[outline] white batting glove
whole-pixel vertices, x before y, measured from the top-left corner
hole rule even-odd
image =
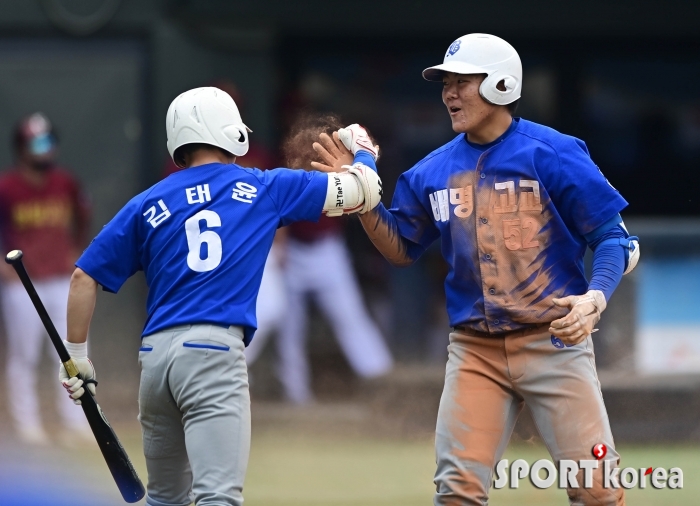
[[[96,375],[94,367],[87,355],[87,343],[72,343],[64,341],[67,350],[76,364],[81,375],[87,383],[87,387],[93,395],[95,395]],[[84,385],[84,381],[76,377],[70,378],[63,364],[61,364],[59,370],[59,380],[67,391],[73,402],[77,405],[81,404],[80,398],[85,392]]]
[[[363,214],[375,208],[380,203],[383,193],[381,180],[376,172],[368,166],[358,162],[351,166],[342,166],[354,175],[362,188],[364,196],[364,202],[362,208],[357,212]]]
[[[587,336],[596,331],[595,326],[601,318],[601,313],[605,310],[607,303],[604,294],[599,290],[590,290],[583,296],[570,296],[552,299],[555,306],[570,308],[569,314],[551,323],[549,330],[554,336],[562,340],[565,345],[571,346],[582,342]]]
[[[360,150],[368,152],[374,159],[376,161],[379,154],[379,148],[373,144],[364,128],[358,124],[353,124],[338,130],[338,135],[345,147],[354,155]]]

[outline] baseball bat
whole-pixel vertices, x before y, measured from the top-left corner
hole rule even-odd
[[[88,388],[85,384],[85,392],[80,399],[83,410],[108,467],[124,500],[128,503],[133,503],[142,499],[145,494],[145,489],[120,441]],[[69,355],[29,276],[22,262],[23,253],[19,250],[14,250],[6,255],[6,262],[14,268],[26,290],[69,376],[83,379],[74,360]]]

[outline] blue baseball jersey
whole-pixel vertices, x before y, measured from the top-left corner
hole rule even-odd
[[[588,285],[584,272],[583,258],[587,245],[584,235],[606,223],[628,204],[609,183],[591,159],[584,143],[580,140],[526,120],[516,119],[505,134],[489,145],[481,146],[470,144],[463,133],[430,154],[401,176],[397,184],[390,213],[395,217],[400,235],[412,243],[411,251],[418,255],[439,237],[443,255],[450,267],[445,284],[450,325],[463,325],[473,330],[497,334],[548,323],[566,314],[568,310],[554,306],[552,298],[586,293]]]
[[[139,270],[143,270],[149,288],[144,336],[175,325],[205,323],[224,326],[239,325],[244,327],[246,345],[251,341],[256,325],[256,301],[265,262],[277,228],[299,220],[319,220],[327,191],[327,174],[285,169],[263,171],[215,163],[189,168],[175,173],[135,197],[105,226],[75,264],[98,282],[105,290],[116,293],[127,279]]]

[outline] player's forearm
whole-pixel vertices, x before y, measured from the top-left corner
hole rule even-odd
[[[68,298],[67,321],[67,341],[74,343],[82,343],[86,342],[90,323],[94,310],[96,300],[97,282],[78,267],[74,272],[71,278],[70,289]]]
[[[622,278],[625,267],[625,256],[624,249],[619,245],[619,240],[624,238],[624,232],[618,227],[614,227],[595,238],[589,245],[593,251],[593,257],[592,274],[589,286],[589,290],[600,290],[608,301],[619,284]]]
[[[409,248],[407,242],[400,234],[395,220],[382,204],[373,209],[373,210],[364,214],[360,215],[360,220],[368,236],[374,245],[391,264],[395,266],[408,266],[416,260],[409,255]]]

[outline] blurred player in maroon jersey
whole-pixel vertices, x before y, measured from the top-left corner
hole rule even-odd
[[[16,160],[15,165],[0,176],[0,231],[4,252],[20,248],[24,253],[25,265],[59,333],[65,336],[67,303],[70,278],[76,260],[86,245],[90,211],[87,201],[74,177],[56,164],[57,140],[49,120],[42,114],[36,113],[21,120],[15,130],[13,144]],[[10,411],[18,436],[25,442],[39,444],[49,442],[41,420],[37,390],[37,368],[43,345],[49,342],[45,337],[42,324],[17,276],[8,265],[2,263],[0,274],[2,281],[2,309],[8,342],[8,364],[6,369],[10,391],[8,396]],[[64,437],[79,436],[90,433],[82,411],[67,397],[59,382],[55,382],[59,401],[58,410],[65,428]]]

